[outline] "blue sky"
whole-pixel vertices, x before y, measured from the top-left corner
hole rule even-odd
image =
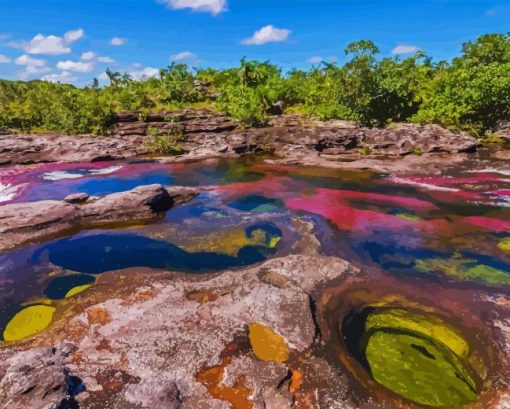
[[[120,71],[129,71],[136,78],[153,75],[173,60],[185,62],[198,67],[225,67],[237,64],[241,57],[272,61],[285,69],[310,67],[312,63],[322,60],[344,60],[343,50],[350,41],[369,38],[378,45],[383,56],[422,49],[436,60],[449,59],[459,54],[462,43],[481,34],[510,31],[510,6],[503,1],[485,0],[462,1],[458,0],[383,1],[378,0],[150,0],[0,0],[0,78],[27,79],[42,78],[82,85],[101,75],[106,67]]]

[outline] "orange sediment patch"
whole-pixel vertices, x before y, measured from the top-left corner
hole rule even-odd
[[[113,320],[112,319],[109,313],[105,308],[101,307],[93,307],[88,310],[87,311],[87,316],[89,324],[90,325],[97,324],[101,325],[105,325],[111,322]]]
[[[111,351],[111,346],[108,340],[104,338],[103,339],[102,338],[98,344],[97,343],[96,350],[100,351],[105,350],[112,352]]]
[[[304,375],[303,371],[297,370],[292,370],[292,375],[289,387],[289,391],[292,393],[296,393],[299,389],[300,388],[303,381],[303,377]]]
[[[128,306],[132,305],[136,303],[148,301],[156,297],[160,292],[159,290],[151,289],[147,290],[144,290],[138,291],[134,294],[124,301],[123,301],[121,305],[124,306]]]
[[[216,300],[218,297],[217,295],[211,292],[205,291],[192,291],[187,294],[187,297],[189,300],[196,301],[203,304],[208,302],[212,302]]]
[[[285,339],[280,335],[276,333],[270,328],[260,323],[255,322],[249,325],[249,338],[252,349],[257,358],[263,361],[284,362],[288,360],[289,356],[289,348]]]
[[[232,358],[231,355],[236,353],[240,346],[234,342],[227,345],[223,353],[222,362],[218,365],[210,367],[206,367],[199,371],[195,376],[196,380],[200,382],[207,387],[208,391],[212,397],[229,402],[234,409],[253,409],[253,403],[248,399],[252,393],[245,383],[245,378],[242,376],[237,379],[232,387],[223,384],[225,369],[231,362]]]

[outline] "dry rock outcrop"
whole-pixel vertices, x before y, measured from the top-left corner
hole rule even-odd
[[[174,206],[192,199],[197,193],[194,189],[177,187],[165,188],[159,184],[138,187],[130,191],[111,194],[101,198],[92,198],[81,195],[75,195],[62,201],[49,200],[32,202],[11,204],[0,206],[0,250],[4,250],[32,242],[58,236],[84,228],[131,223],[150,222],[160,217],[168,210]]]

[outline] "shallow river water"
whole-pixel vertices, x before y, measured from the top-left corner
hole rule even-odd
[[[166,269],[196,274],[246,266],[274,257],[291,253],[300,233],[292,223],[292,218],[298,216],[312,223],[323,253],[341,257],[372,274],[375,280],[396,280],[420,291],[433,291],[451,288],[461,292],[508,293],[510,280],[510,173],[489,167],[475,173],[467,169],[436,177],[398,177],[388,174],[292,166],[269,165],[260,160],[213,160],[184,164],[161,164],[148,162],[76,164],[49,164],[0,169],[0,204],[63,198],[69,194],[79,192],[100,196],[152,183],[199,187],[201,192],[197,198],[168,212],[166,216],[154,224],[127,228],[86,230],[72,236],[27,246],[0,255],[0,332],[5,340],[16,340],[32,332],[20,330],[19,315],[31,307],[44,306],[47,300],[71,298],[84,291],[94,291],[94,285],[104,272],[132,267]],[[360,361],[368,360],[373,378],[394,391],[419,403],[441,406],[443,401],[435,402],[417,392],[402,391],[392,384],[391,373],[378,370],[381,363],[374,351],[386,348],[388,361],[403,351],[420,352],[419,360],[448,351],[446,370],[440,363],[429,371],[448,371],[450,367],[456,368],[449,387],[456,392],[445,403],[456,405],[471,401],[476,393],[476,381],[457,360],[462,354],[452,336],[438,344],[423,335],[424,331],[420,316],[406,316],[404,311],[390,310],[363,311],[345,321],[343,331],[360,331],[351,328],[361,325],[368,331],[379,322],[398,322],[399,335],[377,332],[365,346]],[[406,338],[416,336],[416,326],[421,326],[417,342]],[[29,317],[22,317],[26,325],[32,325]],[[427,364],[419,361],[426,374]]]

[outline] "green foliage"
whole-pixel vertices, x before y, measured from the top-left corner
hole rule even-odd
[[[409,152],[414,155],[420,156],[424,153],[423,152],[420,146],[415,146],[411,148]]]
[[[506,144],[506,140],[498,135],[493,133],[490,133],[483,138],[483,142],[486,144],[491,145],[502,145]]]
[[[183,153],[183,148],[181,144],[184,140],[184,136],[182,130],[176,129],[170,132],[160,132],[158,128],[152,127],[148,127],[147,133],[151,138],[150,142],[148,142],[148,147],[155,153],[162,155],[177,155]]]
[[[267,117],[264,111],[264,105],[261,95],[255,90],[247,86],[241,85],[229,85],[224,87],[218,101],[218,107],[231,117],[247,125],[260,126],[267,123]]]
[[[298,112],[324,119],[334,118],[352,120],[366,126],[384,126],[393,122],[412,121],[426,123],[438,123],[449,128],[467,130],[480,137],[491,131],[499,120],[510,120],[510,36],[506,34],[487,34],[463,45],[462,54],[450,63],[443,61],[435,63],[421,51],[405,59],[398,57],[380,59],[378,46],[366,39],[349,44],[345,49],[346,63],[341,66],[334,63],[323,63],[306,71],[296,69],[284,74],[273,64],[242,59],[239,67],[218,70],[213,68],[190,70],[183,64],[173,64],[161,70],[158,77],[141,81],[133,80],[129,74],[105,70],[110,84],[100,88],[96,79],[89,87],[78,88],[71,85],[34,81],[26,82],[0,80],[0,127],[34,132],[43,131],[108,134],[112,123],[113,114],[119,110],[134,109],[139,110],[141,121],[150,112],[188,107],[216,108],[249,126],[264,126],[268,121],[267,111],[274,103],[281,102],[288,112]],[[195,85],[209,83],[209,90]]]

